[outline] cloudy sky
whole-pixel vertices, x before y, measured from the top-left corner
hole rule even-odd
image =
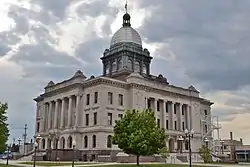
[[[234,132],[234,137],[238,139],[242,136],[245,143],[250,144],[250,56],[250,10],[250,1],[242,0],[202,0],[184,0],[180,1],[172,0],[129,0],[128,10],[132,17],[132,26],[139,31],[143,40],[144,47],[148,48],[154,58],[152,64],[152,72],[156,74],[161,73],[166,76],[171,84],[187,87],[191,84],[201,91],[201,95],[215,102],[213,106],[213,114],[219,117],[222,126],[221,137],[228,138],[230,130]],[[80,68],[87,76],[100,74],[102,69],[100,58],[105,48],[109,47],[110,38],[115,31],[121,27],[125,1],[117,0],[0,0],[0,101],[10,103],[8,112],[11,134],[11,138],[22,137],[24,124],[28,124],[28,134],[31,138],[34,130],[35,106],[33,99],[43,91],[44,86],[51,80],[57,82],[69,78]]]

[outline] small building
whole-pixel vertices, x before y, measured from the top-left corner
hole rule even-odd
[[[240,162],[246,162],[250,161],[250,145],[240,145],[242,146],[237,146],[235,150],[236,158],[237,161]]]

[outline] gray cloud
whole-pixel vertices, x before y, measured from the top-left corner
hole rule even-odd
[[[143,26],[140,29],[147,42],[165,42],[169,43],[173,52],[176,56],[176,60],[185,68],[184,73],[198,83],[202,82],[206,82],[206,90],[218,90],[222,89],[227,90],[233,90],[250,83],[250,65],[249,56],[250,52],[249,47],[246,46],[250,39],[248,34],[250,33],[250,23],[248,6],[249,2],[243,1],[209,1],[203,2],[195,0],[191,2],[186,0],[181,2],[179,2],[172,0],[159,0],[157,4],[156,4],[151,1],[140,1],[142,6],[154,9],[151,17],[145,19]],[[163,57],[165,52],[162,52]]]

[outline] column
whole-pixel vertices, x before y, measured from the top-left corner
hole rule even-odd
[[[67,126],[69,127],[73,124],[71,124],[72,112],[72,96],[69,96],[69,101],[68,114],[68,122]]]
[[[183,104],[180,103],[179,106],[179,122],[180,120],[179,125],[179,130],[182,131],[183,131],[182,126],[183,118],[182,120],[183,115],[182,117],[183,108]],[[185,124],[185,123],[184,122],[184,124]]]
[[[191,105],[188,105],[188,110],[189,118],[188,116],[189,122],[189,130],[193,129],[192,128],[192,110]]]
[[[162,108],[161,106],[162,110],[161,109],[162,113],[162,122],[163,120],[162,125],[165,130],[166,128],[166,103],[164,100],[161,104]]]
[[[76,111],[75,118],[74,120],[76,121],[74,123],[76,124],[73,126],[77,127],[79,124],[79,114],[80,110],[79,112],[80,106],[80,100],[81,96],[79,95],[77,95],[76,98],[76,109],[75,113]]]
[[[60,125],[60,127],[63,128],[64,126],[64,118],[65,112],[64,114],[65,107],[64,109],[65,105],[65,100],[63,97],[62,101],[61,112]]]
[[[157,111],[158,113],[157,108],[157,99],[154,98],[153,109],[154,114],[156,121],[157,124],[157,117],[158,119],[157,115]]]
[[[51,126],[52,120],[51,122],[52,117],[51,119],[52,113],[52,102],[49,102],[49,106],[48,115],[48,127],[46,128],[51,129],[52,125]]]
[[[172,117],[171,118],[172,122],[171,120],[172,124],[171,122],[172,130],[175,130],[174,121],[175,121],[174,117],[175,119],[174,114],[175,116],[174,112],[174,108],[175,104],[173,101],[171,104],[172,112]]]
[[[57,122],[58,118],[57,120],[58,114],[58,102],[59,104],[58,100],[55,101],[55,105],[54,118],[54,128],[57,128],[58,123]]]
[[[47,107],[47,103],[45,103],[43,107],[43,113],[42,111],[43,115],[43,122],[42,120],[43,124],[41,127],[44,128],[41,130],[45,131],[46,127],[46,117]]]

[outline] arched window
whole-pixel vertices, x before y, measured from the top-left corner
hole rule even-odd
[[[72,138],[73,137],[69,136],[67,142],[67,144],[68,148],[72,148]]]
[[[134,70],[136,72],[140,72],[140,62],[136,61],[135,63]]]
[[[92,138],[92,147],[95,148],[96,146],[96,135],[93,135]]]
[[[109,64],[108,62],[105,66],[105,73],[108,74],[110,73],[109,69],[110,71],[110,67]]]
[[[189,141],[186,140],[185,143],[185,150],[189,150]]]
[[[45,139],[42,139],[42,149],[45,149]]]
[[[122,59],[118,60],[117,67],[119,71],[122,67],[122,60],[120,60]]]
[[[147,72],[147,68],[146,64],[143,63],[143,67],[142,70],[145,75]]]
[[[107,148],[112,148],[112,136],[110,134],[107,138]]]
[[[65,139],[66,138],[62,137],[60,143],[60,148],[63,149],[65,148]]]
[[[117,69],[117,65],[115,60],[113,63],[112,61],[112,72],[115,72]]]
[[[84,138],[84,147],[87,148],[88,146],[88,137],[86,135]]]
[[[128,69],[131,69],[132,71],[132,60],[130,59],[128,59],[128,64],[127,65]]]

